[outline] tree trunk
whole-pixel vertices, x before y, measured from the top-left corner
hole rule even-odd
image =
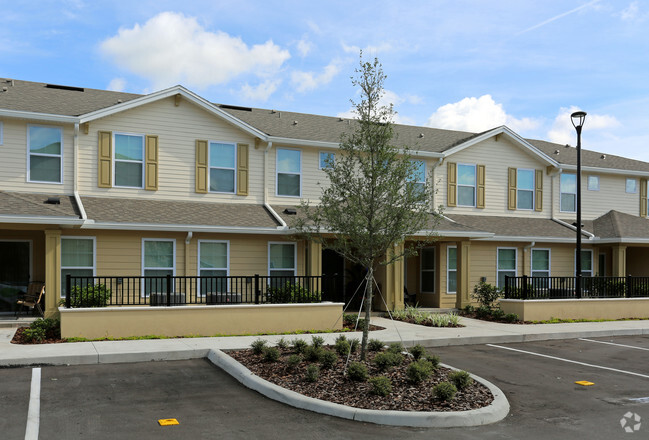
[[[373,267],[369,267],[368,272],[366,276],[365,297],[364,301],[365,311],[365,317],[363,326],[363,330],[361,348],[361,359],[363,362],[366,358],[367,346],[368,342],[370,319],[371,306],[372,301],[373,279],[374,281],[373,272]]]

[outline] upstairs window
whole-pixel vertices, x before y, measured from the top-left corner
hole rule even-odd
[[[560,181],[560,212],[576,212],[576,194],[577,190],[576,181],[576,174],[561,174]]]
[[[416,190],[420,192],[425,192],[426,170],[425,162],[421,160],[414,160],[412,161],[415,165],[415,169],[409,179],[411,183],[415,186]]]
[[[277,148],[277,160],[276,167],[277,171],[276,186],[276,192],[278,196],[301,197],[301,150],[285,149]]]
[[[27,137],[29,157],[28,172],[28,181],[33,182],[56,183],[62,183],[62,157],[63,153],[62,132],[62,128],[30,125],[28,128],[28,133]]]
[[[458,164],[457,167],[457,191],[458,195],[457,202],[457,206],[466,206],[475,207],[476,178],[476,165]]]
[[[534,177],[535,171],[530,169],[517,169],[517,209],[530,210],[534,209],[534,192],[535,186]]]
[[[144,163],[143,159],[144,155],[144,135],[120,134],[115,134],[114,137],[114,186],[120,187],[143,188],[144,176]]]
[[[335,164],[335,153],[331,152],[320,152],[319,155],[319,169],[323,169],[330,168]]]
[[[210,142],[209,147],[209,188],[211,192],[231,193],[235,193],[236,165],[236,145],[227,143]]]
[[[626,193],[637,193],[637,180],[635,179],[627,178],[626,181]]]
[[[599,191],[599,176],[593,176],[591,175],[587,177],[587,187],[589,191]]]

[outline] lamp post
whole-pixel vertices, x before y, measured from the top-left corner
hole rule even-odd
[[[581,252],[581,237],[582,233],[581,214],[581,132],[587,113],[582,111],[578,111],[571,114],[571,121],[577,132],[577,150],[576,193],[576,250],[576,281],[575,286],[577,298],[581,298],[582,290]]]

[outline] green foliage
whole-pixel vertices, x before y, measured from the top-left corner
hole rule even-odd
[[[429,362],[434,370],[438,370],[441,361],[440,357],[436,355],[431,355],[427,354],[426,356],[425,354],[425,360]]]
[[[493,319],[500,320],[504,318],[505,314],[505,312],[501,309],[495,309],[491,311],[491,316]]]
[[[355,353],[357,350],[360,344],[359,340],[357,339],[350,339],[350,347],[351,353]]]
[[[368,342],[368,350],[373,352],[377,352],[382,350],[384,346],[383,342],[377,339],[370,339]]]
[[[303,353],[304,358],[308,361],[315,362],[319,362],[324,351],[323,347],[318,347],[308,346],[304,348]]]
[[[350,352],[351,347],[349,341],[345,339],[340,339],[335,342],[334,348],[339,355],[342,356],[347,356]]]
[[[276,346],[281,349],[284,350],[288,349],[289,345],[288,341],[283,337],[277,342]]]
[[[26,342],[35,342],[40,343],[44,341],[46,337],[46,333],[44,329],[40,328],[26,328],[23,332],[23,337]]]
[[[372,386],[371,393],[376,395],[383,396],[383,397],[387,396],[392,392],[392,388],[391,381],[388,377],[384,376],[376,376],[378,377],[373,377],[368,380]]]
[[[365,319],[363,318],[358,319],[358,315],[359,314],[344,314],[343,317],[343,323],[345,326],[356,327],[359,329],[364,329]],[[356,326],[357,318],[358,320],[358,324]]]
[[[394,342],[389,345],[387,349],[388,352],[397,353],[401,353],[405,351],[404,346],[399,342]]]
[[[479,306],[479,307],[475,309],[476,317],[479,319],[483,319],[491,316],[491,309],[485,306]]]
[[[411,383],[416,384],[420,383],[426,380],[431,376],[433,371],[433,367],[431,363],[426,360],[422,360],[414,361],[409,364],[406,370],[406,374],[408,379]]]
[[[469,373],[465,371],[454,371],[447,376],[453,384],[454,384],[459,391],[469,386],[473,383],[473,380]]]
[[[323,346],[325,341],[323,337],[314,335],[313,337],[312,335],[312,346],[316,348],[321,347]]]
[[[305,349],[308,345],[308,343],[301,339],[297,338],[292,341],[292,343],[293,347],[297,354],[298,353],[303,353]]]
[[[395,310],[392,315],[394,319],[407,322],[413,322],[418,325],[422,325],[436,327],[454,327],[459,326],[459,316],[454,313],[433,313],[422,310],[417,305],[413,306],[408,305],[402,310]]]
[[[283,286],[272,287],[268,287],[266,297],[267,303],[277,304],[280,303],[317,303],[321,301],[321,292],[317,291],[312,292],[308,289],[298,284],[296,284],[288,280]]]
[[[463,309],[464,313],[470,314],[474,312],[475,308],[474,306],[469,304],[470,305],[466,305]]]
[[[413,356],[414,360],[418,360],[427,353],[424,347],[419,344],[417,344],[409,349],[409,351]]]
[[[319,366],[316,364],[310,364],[307,368],[305,377],[308,382],[315,382],[319,379],[320,370]]]
[[[288,367],[292,370],[293,370],[301,363],[302,359],[300,355],[296,354],[293,354],[288,357],[287,362]]]
[[[439,385],[434,386],[432,391],[434,397],[440,400],[444,401],[448,401],[452,400],[457,392],[457,388],[451,383],[446,381],[438,384]]]
[[[60,339],[60,322],[58,319],[48,318],[43,319],[39,318],[30,324],[30,326],[23,331],[23,337],[26,342],[35,342],[40,343],[47,339]]]
[[[503,320],[509,323],[514,323],[520,321],[520,319],[517,314],[511,313],[504,315]]]
[[[254,354],[261,355],[266,347],[267,341],[261,339],[257,339],[251,343],[251,347],[253,351]]]
[[[400,365],[404,359],[402,354],[388,351],[376,354],[373,361],[377,367],[380,371],[387,371],[389,368]]]
[[[483,281],[480,281],[474,288],[471,297],[476,300],[477,300],[480,305],[489,309],[490,310],[494,308],[494,304],[502,295],[501,290],[497,287]]]
[[[351,380],[360,382],[368,380],[369,374],[366,365],[360,362],[350,362],[347,368],[347,375]]]
[[[83,287],[76,285],[71,286],[70,302],[71,306],[76,308],[81,307],[106,307],[111,297],[111,290],[107,288],[104,284],[97,284],[93,285],[87,285]]]
[[[280,356],[280,352],[278,348],[274,347],[265,347],[263,350],[263,357],[264,361],[269,362],[276,362],[279,360]]]
[[[321,355],[320,358],[320,363],[323,369],[329,369],[336,365],[338,358],[337,354],[335,352],[328,350],[324,350]]]

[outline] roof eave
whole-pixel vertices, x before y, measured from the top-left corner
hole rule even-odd
[[[206,225],[159,224],[147,223],[103,222],[94,220],[96,221],[87,221],[82,225],[82,229],[111,230],[146,231],[188,232],[204,232],[221,233],[244,234],[281,235],[286,234],[286,229],[279,227],[246,227],[228,226]]]
[[[602,174],[606,174],[625,175],[632,176],[649,177],[649,171],[638,171],[622,169],[612,168],[606,168],[585,166],[581,165],[582,172],[592,172]],[[561,164],[558,166],[565,171],[567,170],[572,171],[576,171],[576,165],[566,164]]]
[[[7,117],[25,119],[32,119],[42,121],[54,122],[71,123],[75,123],[79,122],[80,118],[79,117],[63,115],[52,114],[33,112],[12,110],[4,109],[0,109],[0,117]]]

